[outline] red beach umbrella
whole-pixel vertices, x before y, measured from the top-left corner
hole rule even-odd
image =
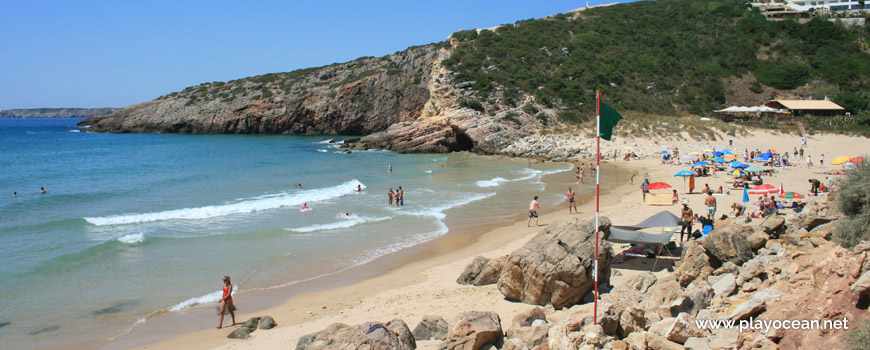
[[[659,190],[672,188],[669,184],[661,182],[656,182],[648,184],[647,187],[648,190]]]
[[[779,189],[771,185],[767,184],[763,184],[753,188],[748,191],[749,194],[767,194],[778,193]]]
[[[864,158],[860,156],[858,156],[850,159],[850,162],[857,165],[860,164],[861,164],[864,162]]]

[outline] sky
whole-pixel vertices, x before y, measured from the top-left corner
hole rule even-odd
[[[442,41],[458,29],[484,28],[569,11],[586,5],[586,1],[543,0],[459,1],[448,0],[434,1],[306,1],[296,0],[274,1],[161,1],[83,1],[0,0],[0,94],[0,110],[17,108],[100,107],[121,107],[154,99],[162,95],[206,82],[230,80],[267,73],[282,72],[349,61],[364,56],[384,56],[413,46]],[[596,0],[589,5],[611,3],[617,0]]]

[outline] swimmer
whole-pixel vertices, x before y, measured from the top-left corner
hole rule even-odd
[[[358,185],[357,190],[357,192],[362,192],[362,190],[361,185]]]
[[[41,187],[41,194],[45,194],[47,193],[44,187]]]
[[[305,203],[301,206],[300,210],[311,210],[311,208],[307,206],[307,202]]]
[[[304,187],[300,184],[297,184],[297,189],[301,189]]]
[[[12,198],[13,197],[17,197],[17,192],[13,192]]]

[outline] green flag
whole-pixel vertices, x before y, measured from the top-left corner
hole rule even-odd
[[[619,120],[624,119],[621,115],[602,102],[600,105],[601,112],[600,117],[600,134],[599,136],[608,141],[610,141],[612,136],[612,130],[617,124]]]

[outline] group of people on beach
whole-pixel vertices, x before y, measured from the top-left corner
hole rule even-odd
[[[404,192],[402,186],[398,186],[395,192],[391,186],[388,190],[388,205],[393,206],[393,205],[398,206],[403,206],[404,204],[403,198]]]

